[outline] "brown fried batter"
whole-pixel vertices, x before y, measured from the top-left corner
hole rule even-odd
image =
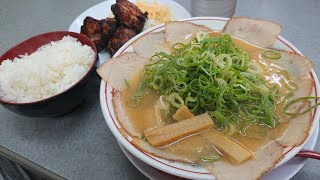
[[[134,4],[126,0],[117,0],[116,3],[111,6],[111,9],[116,19],[119,24],[128,28],[134,29],[137,32],[135,33],[140,33],[142,30],[146,21],[147,17],[147,12],[143,14],[138,7]]]
[[[89,17],[86,17],[83,23],[83,26],[81,26],[81,34],[83,34],[87,36],[95,45],[97,49],[99,52],[104,49],[104,43],[105,41],[102,34],[101,33],[101,28],[100,21],[88,16]]]
[[[115,19],[113,18],[108,18],[100,20],[102,31],[102,33],[104,37],[106,40],[106,41],[110,39],[117,28],[117,23]]]
[[[107,18],[108,19],[97,20],[93,18],[88,16],[89,17],[86,17],[84,21],[83,26],[81,26],[81,33],[85,35],[91,39],[91,41],[93,41],[96,47],[99,52],[103,50],[105,47],[106,42],[111,37],[113,33],[116,29],[117,25],[117,23],[115,19]]]
[[[98,51],[99,52],[106,48],[112,55],[124,44],[138,33],[142,31],[147,18],[147,12],[143,14],[137,6],[130,2],[126,0],[117,0],[116,3],[111,6],[111,9],[115,16],[115,18],[108,18],[100,20],[97,20],[89,16],[84,19],[83,25],[81,28],[81,33],[87,36],[95,45]]]
[[[127,28],[123,27],[119,27],[114,33],[112,37],[109,41],[107,47],[107,48],[111,55],[113,56],[117,50],[121,48],[122,44],[123,45],[133,37],[137,34],[134,30]]]

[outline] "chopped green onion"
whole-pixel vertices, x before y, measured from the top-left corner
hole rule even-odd
[[[145,140],[146,142],[146,138],[143,134],[140,138],[141,140]]]
[[[145,81],[146,80],[142,79],[139,84],[135,92],[132,97],[128,100],[128,106],[131,107],[135,108],[139,107],[142,99],[144,95],[143,89],[145,86]]]
[[[236,132],[236,128],[234,124],[230,123],[231,124],[228,124],[224,130],[225,133],[230,136],[231,135]]]
[[[289,108],[296,103],[300,102],[301,101],[313,99],[320,99],[320,97],[315,97],[309,96],[307,97],[302,97],[295,99],[294,99],[290,101],[286,104],[285,105],[283,108],[282,112],[287,115],[290,116],[302,115],[308,112],[316,107],[320,105],[320,102],[317,103],[306,109],[301,112],[292,112],[288,111]]]
[[[292,92],[288,92],[287,94],[281,97],[280,96],[280,100],[276,103],[279,104],[280,104],[294,95],[294,93]]]
[[[206,162],[215,162],[219,160],[221,158],[218,156],[211,156],[207,157],[201,157],[201,161]]]
[[[172,93],[168,96],[166,98],[167,101],[171,103],[171,105],[177,108],[179,108],[184,105],[184,101],[180,96],[178,93],[174,92]]]
[[[284,83],[285,87],[292,91],[296,91],[299,87],[298,85],[291,80],[284,80]]]
[[[234,124],[245,121],[247,125],[255,124],[274,127],[277,121],[277,117],[273,115],[276,105],[275,95],[277,91],[267,83],[262,75],[263,71],[259,65],[250,60],[249,54],[233,43],[232,38],[228,35],[222,35],[219,37],[212,37],[207,33],[203,32],[199,32],[196,37],[187,44],[178,43],[174,45],[172,54],[168,54],[164,52],[156,53],[151,59],[151,63],[145,66],[143,74],[143,80],[146,86],[160,94],[166,96],[166,101],[170,103],[173,107],[178,108],[184,105],[193,113],[197,115],[207,111],[215,123],[218,129],[223,129]],[[246,112],[241,115],[240,119],[240,112]]]
[[[129,88],[130,89],[131,88],[130,84],[126,78],[124,81],[128,89]]]
[[[254,74],[262,74],[263,72],[263,71],[262,67],[258,64],[253,62],[249,62],[247,65],[248,67],[247,72]]]
[[[281,53],[279,51],[268,49],[269,50],[265,50],[262,55],[264,58],[272,60],[279,60],[281,57]]]

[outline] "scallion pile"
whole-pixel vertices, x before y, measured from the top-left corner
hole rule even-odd
[[[276,95],[278,87],[269,85],[262,76],[263,70],[258,64],[251,61],[248,53],[236,46],[229,35],[222,35],[218,37],[211,37],[208,33],[202,32],[198,32],[196,38],[192,39],[189,44],[182,44],[178,43],[173,46],[173,53],[169,54],[162,52],[155,54],[151,59],[151,63],[146,66],[139,87],[148,87],[162,95],[165,95],[166,99],[173,107],[178,108],[185,104],[190,111],[196,115],[206,112],[210,114],[217,128],[223,129],[231,125],[241,123],[243,129],[253,124],[256,124],[264,126],[273,127],[277,124],[278,118],[274,113],[276,106]],[[137,96],[135,100],[139,101],[144,96]],[[141,88],[135,93],[141,95]]]

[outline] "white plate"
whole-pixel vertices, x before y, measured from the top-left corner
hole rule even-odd
[[[305,158],[304,158],[295,157],[290,160],[284,164],[265,175],[260,179],[263,180],[287,180],[291,178],[302,168],[305,163],[307,159]],[[169,180],[177,180],[179,177],[168,174],[162,171],[160,171],[145,163],[137,158],[127,150],[119,143],[119,145],[122,150],[126,156],[135,167],[147,177],[152,180],[160,180],[164,179]],[[304,146],[303,149],[313,150],[317,141],[319,128],[319,124],[311,137]]]
[[[101,81],[100,92],[100,100],[102,111],[108,126],[114,135],[121,144],[131,153],[138,158],[151,166],[160,170],[176,176],[192,179],[212,179],[215,177],[204,168],[199,166],[193,166],[186,164],[175,162],[170,161],[160,158],[151,155],[141,151],[131,144],[132,139],[128,134],[125,138],[120,132],[121,126],[117,120],[115,116],[112,101],[113,92],[113,88],[103,81]],[[283,153],[285,157],[275,166],[278,167],[292,158],[300,151],[306,142],[311,136],[317,126],[320,114],[320,108],[317,106],[313,112],[312,124],[308,138],[301,146],[295,147],[289,147],[284,150]],[[208,26],[210,28],[218,31],[222,30],[225,25],[228,18],[208,17],[197,17],[184,20],[182,21],[188,21],[196,24]],[[148,33],[154,32],[158,32],[164,30],[164,25],[159,25],[144,32],[140,34],[133,38],[129,41],[123,46],[119,50],[115,55],[115,57],[125,52],[132,52],[133,50],[131,44],[142,36]],[[300,54],[302,53],[289,42],[283,38],[279,36],[274,46],[276,48],[295,52]],[[315,73],[313,69],[309,75],[314,79],[315,85],[313,89],[312,96],[319,96],[316,94],[320,94],[319,82]]]
[[[103,19],[112,15],[111,9],[111,5],[115,4],[117,0],[108,0],[91,7],[78,16],[72,23],[69,27],[68,31],[70,31],[80,33],[80,29],[83,24],[84,19],[88,16],[90,16],[96,19]],[[192,17],[191,16],[187,10],[179,4],[171,0],[158,0],[156,1],[160,4],[166,4],[170,9],[172,13],[172,19],[174,20],[178,20],[188,18]],[[110,55],[107,51],[103,51],[99,53],[98,54],[99,58],[97,62],[97,66],[98,66],[109,59],[110,59]],[[145,0],[148,2],[154,2],[154,0]],[[138,0],[129,0],[132,2],[136,2]]]

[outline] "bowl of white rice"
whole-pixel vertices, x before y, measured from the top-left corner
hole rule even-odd
[[[88,77],[94,73],[93,69],[97,58],[97,52],[93,42],[84,35],[72,32],[64,31],[58,31],[41,34],[30,38],[11,48],[0,57],[0,103],[6,108],[19,114],[31,117],[37,117],[58,116],[68,113],[81,103],[88,92]]]

